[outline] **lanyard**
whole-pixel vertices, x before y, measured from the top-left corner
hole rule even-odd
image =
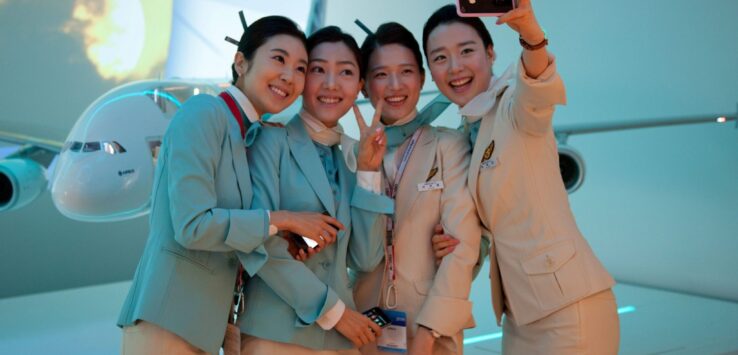
[[[238,270],[234,288],[234,296],[233,307],[229,321],[233,324],[236,324],[239,315],[243,312],[245,304],[244,303],[244,297],[243,292],[244,286],[243,277],[244,271],[243,266],[239,263]],[[235,101],[231,96],[231,95],[224,91],[219,94],[219,97],[224,100],[233,116],[236,121],[238,122],[242,139],[245,138],[246,130],[245,122],[240,110],[239,110]]]
[[[396,280],[396,259],[394,247],[394,230],[396,222],[394,222],[394,215],[387,219],[385,256],[386,254],[385,271],[387,278],[390,282],[385,299],[385,308],[392,309],[396,308],[397,304],[397,295],[395,282]],[[386,192],[388,197],[395,199],[400,182],[409,161],[411,155],[422,133],[422,129],[418,128],[413,134],[402,156],[402,159],[392,181],[388,181]]]

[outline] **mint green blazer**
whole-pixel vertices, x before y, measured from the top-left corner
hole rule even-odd
[[[340,195],[338,203],[334,199],[332,190],[316,149],[299,117],[295,117],[283,128],[263,127],[254,144],[248,151],[254,195],[253,206],[271,210],[281,210],[327,212],[345,225],[346,229],[338,234],[337,241],[304,262],[295,261],[287,251],[287,242],[278,236],[270,237],[264,244],[270,257],[246,286],[246,310],[241,322],[241,331],[247,334],[274,341],[295,344],[314,349],[346,349],[352,347],[352,343],[335,330],[325,331],[315,322],[340,299],[350,308],[355,309],[347,267],[368,272],[374,269],[384,257],[383,247],[387,213],[393,213],[393,201],[384,195],[376,194],[356,186],[356,177],[346,166],[338,144],[332,148],[338,162]]]
[[[256,273],[267,260],[267,252],[262,244],[268,238],[268,215],[264,209],[251,209],[252,192],[249,168],[245,148],[238,124],[222,100],[208,95],[198,95],[187,101],[174,117],[164,137],[160,150],[152,194],[149,237],[118,321],[119,327],[130,326],[141,320],[153,323],[180,336],[195,346],[210,353],[217,354],[222,343],[232,300],[239,259],[250,274]]]

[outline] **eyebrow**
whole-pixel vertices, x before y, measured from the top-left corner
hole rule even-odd
[[[358,66],[352,61],[348,60],[344,61],[339,61],[338,64],[341,65],[350,65],[356,67]],[[310,63],[315,62],[327,63],[328,61],[328,60],[320,58],[316,58],[314,59],[310,59]]]
[[[473,40],[469,40],[469,41],[462,42],[457,44],[456,46],[459,47],[461,47],[472,44],[476,44],[477,42]],[[432,55],[443,50],[445,50],[445,47],[439,47],[434,49],[429,52],[429,55]]]
[[[403,63],[396,66],[403,67],[413,67],[417,68],[418,67],[417,64],[413,63]],[[390,67],[385,65],[386,66],[376,66],[368,69],[371,72],[378,70],[383,69]]]
[[[287,57],[289,57],[290,56],[288,51],[285,50],[280,48],[274,48],[269,51],[273,52],[277,52],[282,54]],[[298,61],[304,64],[307,65],[307,61],[303,59],[301,59]]]

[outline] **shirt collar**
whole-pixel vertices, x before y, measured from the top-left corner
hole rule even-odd
[[[260,121],[260,118],[257,114],[252,104],[242,91],[235,86],[231,84],[226,90],[235,100],[238,104],[243,112],[251,123],[254,123]]]
[[[514,77],[514,68],[511,64],[500,77],[494,76],[491,79],[489,88],[475,97],[464,106],[459,108],[458,114],[465,117],[470,122],[474,122],[478,120],[488,112],[490,111],[495,104],[498,97],[510,84],[509,81]]]

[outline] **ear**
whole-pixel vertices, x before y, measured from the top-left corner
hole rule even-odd
[[[243,53],[239,51],[237,51],[234,57],[234,64],[236,68],[236,72],[239,73],[239,77],[244,75],[248,70],[248,64],[249,64],[245,57]]]
[[[486,51],[488,57],[493,64],[496,59],[496,54],[494,50],[492,45],[488,45]]]
[[[425,71],[424,71],[420,74],[421,80],[421,84],[420,86],[422,92],[423,85],[424,87],[425,79]]]

